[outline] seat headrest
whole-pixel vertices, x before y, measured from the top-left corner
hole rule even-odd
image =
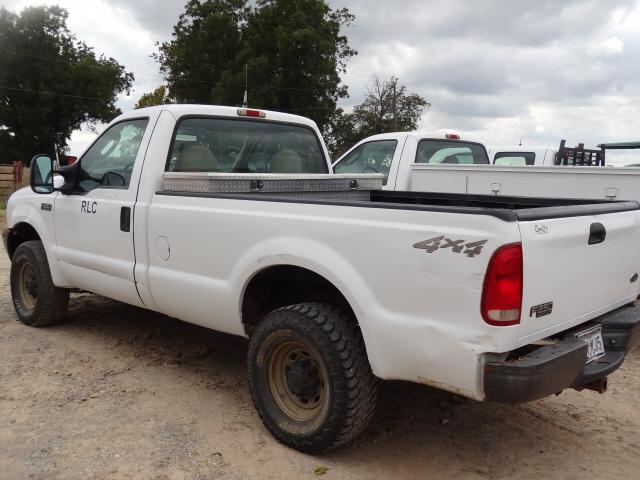
[[[184,150],[178,157],[175,163],[174,171],[179,172],[209,172],[218,170],[217,160],[214,154],[205,145],[191,145]]]
[[[283,149],[274,154],[271,159],[270,172],[273,173],[303,173],[303,169],[302,160],[296,152],[290,149]]]

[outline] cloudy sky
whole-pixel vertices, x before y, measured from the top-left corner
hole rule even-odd
[[[604,141],[640,140],[640,0],[406,0],[329,0],[333,8],[347,6],[357,18],[346,32],[351,45],[360,53],[350,61],[344,81],[349,87],[351,97],[342,104],[347,108],[362,101],[364,86],[371,74],[396,75],[413,91],[424,96],[433,105],[422,119],[421,128],[427,130],[452,129],[459,130],[488,144],[515,144],[556,146],[562,137],[573,143],[595,144]],[[16,11],[30,4],[55,3],[69,9],[69,29],[99,53],[114,57],[136,76],[135,88],[129,97],[120,99],[120,107],[125,111],[131,109],[141,94],[152,90],[163,82],[156,63],[150,56],[155,50],[155,43],[169,38],[185,0],[59,0],[55,2],[27,0],[0,0],[0,5]],[[90,132],[77,132],[72,139],[72,152],[78,154],[96,135]],[[615,158],[617,164],[627,162],[627,156]]]

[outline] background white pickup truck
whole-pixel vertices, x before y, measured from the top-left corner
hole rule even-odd
[[[410,132],[406,133],[389,133],[368,137],[354,146],[333,164],[335,173],[379,172],[388,177],[384,189],[409,191],[554,198],[585,198],[640,201],[640,169],[635,167],[628,168],[593,166],[557,166],[553,164],[557,152],[548,148],[508,147],[492,147],[490,155],[482,144],[460,138],[457,134]]]
[[[524,166],[556,166],[556,161],[557,149],[541,146],[519,146],[488,146],[487,151],[489,156],[489,160],[492,165],[501,167]]]
[[[605,390],[607,376],[621,365],[628,349],[640,341],[640,315],[632,303],[638,295],[640,205],[635,202],[553,200],[392,192],[376,189],[380,176],[330,175],[327,152],[313,121],[280,113],[222,107],[173,105],[137,110],[117,118],[73,166],[60,169],[64,184],[52,179],[53,160],[39,155],[32,162],[31,187],[15,193],[8,202],[8,229],[2,234],[11,260],[11,292],[17,315],[24,324],[39,327],[62,321],[72,288],[89,291],[218,330],[249,337],[248,377],[254,403],[267,428],[283,443],[306,452],[325,451],[350,441],[365,428],[376,402],[376,377],[420,382],[479,400],[526,402],[569,388]],[[483,146],[473,146],[470,153],[487,157]]]

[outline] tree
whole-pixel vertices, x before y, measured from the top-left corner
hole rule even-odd
[[[331,10],[324,0],[258,0],[254,7],[247,7],[245,0],[191,0],[174,28],[173,39],[160,45],[157,57],[168,83],[170,95],[178,101],[231,105],[241,105],[245,88],[245,66],[248,71],[249,104],[253,107],[284,111],[308,116],[315,120],[322,130],[329,126],[338,100],[347,96],[347,87],[341,84],[340,76],[345,70],[345,61],[357,52],[349,47],[346,37],[341,34],[341,29],[355,18],[345,9]]]
[[[56,142],[64,152],[72,131],[86,125],[109,121],[121,111],[114,105],[120,92],[129,92],[134,78],[114,59],[96,55],[92,49],[74,37],[67,28],[67,11],[59,7],[27,7],[18,15],[0,7],[0,163],[16,160],[29,161],[34,153],[51,153]]]
[[[136,109],[166,104],[171,103],[169,98],[168,98],[166,86],[162,85],[150,93],[146,93],[142,95],[136,104],[134,108]]]
[[[348,148],[362,139],[372,135],[398,131],[411,131],[417,129],[420,118],[431,105],[423,97],[415,93],[408,93],[406,85],[399,83],[399,79],[394,76],[382,81],[377,74],[372,76],[366,87],[366,94],[364,102],[354,107],[353,113],[347,114],[339,112],[333,117],[329,141],[331,150],[336,154],[344,153]]]
[[[158,44],[159,52],[153,56],[159,63],[168,85],[170,96],[180,103],[227,104],[232,105],[241,101],[242,88],[234,99],[230,99],[228,86],[229,72],[234,70],[238,56],[242,47],[242,26],[248,12],[245,0],[189,0],[174,29],[172,40]]]

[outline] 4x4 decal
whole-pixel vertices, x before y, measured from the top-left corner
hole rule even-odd
[[[450,248],[453,253],[464,253],[467,257],[472,258],[481,254],[483,247],[487,242],[489,240],[481,240],[467,243],[465,239],[455,240],[448,238],[443,235],[414,244],[413,247],[417,249],[422,249],[429,253],[433,253],[439,249],[446,249]]]

